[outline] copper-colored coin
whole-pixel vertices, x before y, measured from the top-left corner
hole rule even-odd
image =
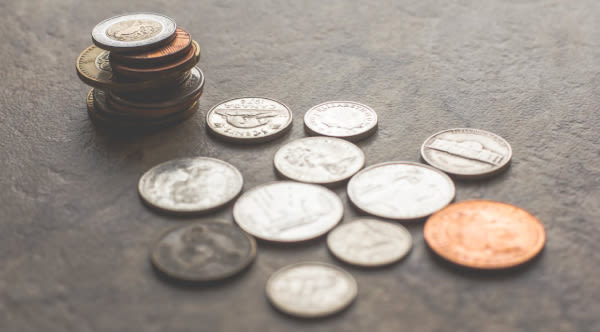
[[[132,66],[137,66],[141,67],[168,62],[186,54],[193,48],[191,35],[187,32],[180,28],[177,28],[175,34],[175,38],[168,44],[156,49],[138,53],[124,53],[124,54],[112,52],[110,55],[111,63],[115,63],[128,64]]]
[[[545,229],[538,219],[525,210],[509,204],[498,202],[482,200],[471,200],[452,204],[432,215],[427,221],[424,228],[424,237],[431,249],[439,255],[449,261],[467,267],[481,269],[500,269],[513,267],[524,263],[535,257],[542,250],[545,243]]]

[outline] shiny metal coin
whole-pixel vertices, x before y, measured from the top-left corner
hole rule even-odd
[[[327,137],[310,137],[296,140],[289,143],[280,148],[275,155],[274,160],[274,165],[278,172],[283,176],[290,179],[302,182],[321,184],[333,184],[338,183],[347,179],[357,172],[364,166],[365,160],[364,154],[360,148],[354,144],[342,139]]]
[[[442,131],[435,134],[428,138],[423,144],[421,148],[421,156],[427,163],[449,174],[462,178],[480,178],[490,176],[502,171],[509,165],[512,157],[512,149],[508,142],[498,135],[483,130],[467,128],[457,128]]]
[[[449,204],[455,198],[455,187],[453,181],[444,173],[432,167],[421,164],[409,162],[387,162],[368,167],[357,173],[349,182],[347,188],[348,197],[356,207],[367,213],[384,218],[402,220],[416,219],[428,216]]]
[[[306,130],[312,135],[319,135],[343,138],[348,140],[355,141],[368,137],[376,131],[378,122],[378,118],[376,112],[368,106],[356,102],[346,101],[331,101],[314,106],[305,113],[304,122]]]
[[[176,23],[172,18],[161,14],[149,13],[137,13],[115,16],[101,22],[94,27],[92,33],[92,39],[95,45],[103,49],[116,52],[121,52],[142,51],[157,47],[170,41],[175,37]]]
[[[151,206],[164,211],[176,213],[183,213],[204,212],[218,208],[226,204],[239,194],[243,186],[243,178],[239,170],[230,164],[221,160],[204,157],[178,159],[165,162],[150,169],[140,178],[138,188],[141,198]]]
[[[254,260],[256,253],[256,247],[255,240],[238,228],[223,221],[216,220],[200,222],[173,229],[164,234],[154,246],[151,255],[151,261],[157,270],[170,277],[186,281],[203,282],[219,280],[232,276],[242,271]]]
[[[256,97],[245,97],[229,100],[221,103],[210,109],[206,116],[207,127],[212,133],[225,140],[243,143],[258,143],[268,141],[279,137],[292,127],[292,111],[284,104],[272,99]]]
[[[155,49],[134,53],[111,53],[111,62],[115,63],[127,64],[135,66],[150,66],[167,63],[182,56],[192,48],[192,37],[188,32],[180,28],[177,28],[175,34],[175,38],[169,43]]]
[[[392,264],[406,256],[412,247],[412,238],[408,230],[403,226],[373,219],[359,219],[348,223],[342,224],[330,232],[327,238],[327,245],[332,254],[344,262],[355,265],[367,267],[374,267]]]
[[[297,242],[312,239],[320,236],[331,230],[343,217],[343,204],[339,197],[329,189],[317,185],[285,181],[281,181],[261,185],[246,192],[238,199],[233,208],[233,216],[237,224],[247,232],[261,239],[279,242]]]

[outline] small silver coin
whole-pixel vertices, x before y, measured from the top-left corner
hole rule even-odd
[[[425,217],[441,209],[451,202],[455,196],[455,187],[453,181],[444,173],[432,167],[421,164],[409,162],[387,162],[368,167],[357,173],[349,182],[347,188],[348,197],[356,207],[367,213],[384,218],[402,220],[416,219]]]
[[[376,112],[368,106],[356,102],[346,101],[330,101],[314,106],[305,113],[304,122],[306,130],[312,135],[319,135],[343,138],[348,140],[355,141],[368,137],[376,131],[378,122],[378,118]]]
[[[367,267],[374,267],[392,264],[406,256],[412,247],[412,238],[408,230],[403,226],[373,219],[359,219],[348,223],[342,224],[330,232],[327,238],[327,245],[332,254],[344,262],[355,265]]]
[[[256,254],[256,245],[254,239],[236,227],[223,221],[217,221],[200,222],[173,229],[164,234],[155,245],[151,253],[151,260],[154,266],[161,272],[170,277],[187,281],[203,282],[223,279],[235,275],[247,267],[253,260]]]
[[[358,289],[355,279],[347,272],[335,266],[318,262],[304,262],[287,266],[275,272],[267,281],[266,290],[267,297],[276,308],[288,314],[305,318],[314,318],[326,316],[339,312],[351,304],[357,295]]]
[[[354,144],[342,139],[327,137],[310,137],[296,140],[285,145],[280,148],[275,155],[274,160],[274,165],[278,172],[285,177],[294,180],[302,182],[321,184],[335,184],[347,179],[357,172],[364,166],[365,160],[364,154],[360,148]]]
[[[233,216],[238,225],[247,232],[261,239],[278,242],[295,242],[309,240],[320,236],[331,230],[343,217],[343,203],[335,193],[324,187],[316,185],[287,181],[279,181],[258,186],[246,192],[238,199],[233,208]]]
[[[169,41],[175,36],[176,26],[176,22],[171,18],[162,14],[148,13],[137,13],[133,14],[118,15],[102,21],[93,28],[92,37],[94,44],[103,49],[115,52],[120,52],[141,51],[153,48]]]
[[[206,116],[207,128],[214,134],[225,140],[241,143],[259,143],[268,141],[279,137],[292,127],[292,112],[287,106],[275,100],[258,97],[246,97],[229,100],[216,105],[209,110]]]
[[[176,213],[189,213],[210,211],[225,205],[239,194],[243,186],[243,178],[238,169],[226,162],[216,159],[204,157],[197,157],[172,160],[158,165],[150,169],[140,178],[138,188],[141,198],[148,204],[153,207],[164,211]]]
[[[421,149],[421,156],[427,163],[447,173],[460,178],[480,178],[490,176],[502,171],[509,165],[512,157],[512,149],[508,142],[498,135],[483,130],[467,128],[458,128],[441,131],[431,136],[423,143]]]

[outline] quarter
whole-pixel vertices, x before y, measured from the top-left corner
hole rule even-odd
[[[314,106],[305,113],[304,120],[305,128],[310,135],[317,135],[330,136],[355,141],[368,137],[377,130],[378,118],[376,112],[371,108],[365,105],[355,102],[349,101],[330,101]]]
[[[92,39],[95,45],[103,49],[115,52],[127,52],[148,50],[169,42],[175,37],[176,23],[172,18],[164,15],[153,13],[133,13],[135,14],[118,15],[105,20],[96,25],[92,31]]]

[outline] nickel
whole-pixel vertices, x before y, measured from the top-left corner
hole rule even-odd
[[[304,120],[305,127],[308,132],[313,135],[318,135],[329,136],[347,139],[353,141],[359,140],[367,137],[374,133],[377,129],[378,119],[376,112],[368,106],[356,102],[348,101],[331,101],[314,106],[305,113]]]

